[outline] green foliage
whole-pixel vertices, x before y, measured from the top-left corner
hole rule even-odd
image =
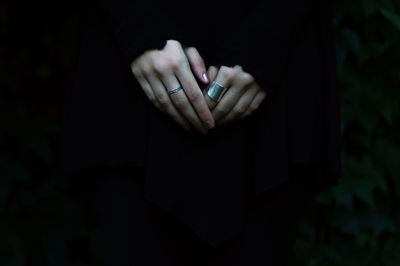
[[[344,266],[348,265],[400,266],[400,133],[399,123],[400,109],[400,2],[396,0],[342,0],[337,2],[334,23],[341,94],[343,175],[338,185],[316,195],[301,222],[295,246],[295,266]],[[71,13],[78,1],[63,7],[66,13],[56,17],[47,12],[56,4],[45,3],[39,8],[27,5],[26,10],[9,5],[0,4],[0,66],[0,87],[5,97],[0,97],[0,122],[2,127],[0,137],[0,266],[80,266],[89,265],[104,266],[105,256],[102,237],[90,199],[84,201],[69,197],[55,190],[51,176],[59,159],[57,153],[60,130],[62,90],[59,85],[62,75],[73,64],[74,30],[78,24],[77,15]],[[27,21],[36,21],[39,23],[17,23],[23,17]]]
[[[339,84],[341,93],[342,131],[343,136],[342,151],[343,174],[339,185],[319,193],[300,225],[299,232],[295,247],[296,257],[296,265],[349,265],[394,266],[400,265],[400,163],[400,137],[399,133],[400,109],[400,2],[367,0],[361,1],[342,1],[337,3],[334,24],[338,64],[340,76]]]

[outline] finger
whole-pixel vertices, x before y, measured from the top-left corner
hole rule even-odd
[[[239,65],[235,65],[234,68],[235,69],[242,71],[243,71],[243,68]]]
[[[218,70],[218,71],[214,80],[215,81],[222,86],[229,89],[233,77],[231,74],[230,68],[229,68],[225,66],[221,66]],[[206,91],[205,96],[206,94],[205,98],[210,110],[214,109],[218,104],[218,102],[217,102],[211,98],[209,96]],[[215,120],[214,113],[213,115],[213,116]]]
[[[252,86],[247,90],[246,90],[237,102],[229,113],[221,119],[216,121],[216,124],[219,125],[225,124],[232,121],[239,120],[244,114],[247,110],[250,105],[257,94],[259,90],[259,86],[255,84]]]
[[[183,117],[175,107],[170,98],[163,84],[157,77],[153,76],[149,76],[148,80],[151,87],[155,96],[157,99],[160,105],[170,117],[176,121],[180,126],[187,130],[190,130],[190,125]]]
[[[176,70],[176,75],[186,95],[200,119],[203,122],[210,128],[213,128],[215,124],[211,112],[208,107],[206,103],[203,95],[190,69],[186,67],[181,67]]]
[[[266,90],[260,89],[259,90],[254,98],[250,104],[245,112],[239,119],[243,119],[250,115],[251,114],[257,109],[258,109],[262,102],[263,102],[267,95],[267,92],[265,91]]]
[[[207,75],[210,82],[212,82],[215,78],[218,72],[218,68],[214,66],[210,66],[207,71]],[[202,92],[204,96],[206,92],[209,87],[210,84],[203,84],[202,88]]]
[[[218,104],[212,109],[212,113],[215,120],[218,120],[228,114],[251,84],[250,77],[246,78],[248,74],[243,72],[227,71],[221,74],[222,70],[220,70],[216,79],[217,82],[221,84],[227,84],[231,85],[223,96]]]
[[[209,76],[210,81],[214,81],[216,79],[218,72],[219,68],[215,66],[210,66],[207,73],[208,73],[208,78]]]
[[[207,133],[208,127],[204,125],[198,116],[186,95],[183,89],[169,95],[172,102],[178,111],[185,119],[187,121],[195,127],[197,131],[203,134]],[[173,75],[162,75],[161,78],[162,81],[167,90],[171,90],[176,88],[180,86],[178,79]]]
[[[184,49],[186,55],[193,71],[196,77],[204,83],[208,85],[209,81],[204,61],[197,49],[194,47],[189,47]]]
[[[205,96],[205,100],[210,110],[211,110],[215,107],[217,103],[214,101],[206,94],[209,87],[208,87],[203,90],[203,95]],[[214,81],[218,73],[218,68],[214,66],[210,66],[207,72],[208,76],[210,80],[210,82]]]

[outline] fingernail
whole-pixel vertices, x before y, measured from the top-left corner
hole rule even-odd
[[[204,81],[208,83],[209,81],[206,74],[207,73],[203,73],[202,78],[203,76]]]

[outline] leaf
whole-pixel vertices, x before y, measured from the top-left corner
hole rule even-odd
[[[382,173],[376,168],[369,157],[356,158],[348,156],[344,156],[345,167],[345,171],[344,178],[341,179],[341,186],[343,186],[345,190],[353,192],[357,197],[365,202],[372,207],[375,208],[375,205],[373,197],[373,193],[374,189],[378,188],[384,192],[388,191],[387,185]]]
[[[340,205],[342,205],[350,209],[354,208],[353,207],[353,194],[349,191],[344,190],[342,186],[336,186],[333,190],[335,196],[336,202]]]
[[[343,39],[346,43],[353,51],[356,55],[358,55],[360,50],[360,41],[359,37],[355,32],[348,28],[345,28],[341,30],[341,35]]]
[[[389,21],[400,31],[400,16],[396,14],[391,11],[384,8],[380,8],[380,10],[383,16]]]
[[[371,225],[373,229],[373,232],[374,236],[378,236],[384,232],[385,232],[387,225],[388,227],[389,218],[387,215],[378,213],[374,213],[376,214],[371,217]]]
[[[359,224],[364,227],[369,229],[372,233],[372,235],[369,233],[373,239],[377,239],[381,234],[385,232],[388,233],[389,221],[389,217],[387,213],[380,209],[375,209],[377,210],[364,208],[360,210],[358,210],[358,212]]]
[[[357,219],[354,212],[347,209],[338,207],[334,209],[327,214],[328,216],[328,221],[331,225],[339,228],[342,232],[350,234],[355,235],[359,234],[359,228],[358,224]]]

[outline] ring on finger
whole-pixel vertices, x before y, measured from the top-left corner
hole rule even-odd
[[[207,95],[213,100],[217,102],[219,102],[227,90],[227,88],[226,88],[220,84],[215,81],[214,81],[207,91]]]
[[[177,88],[170,90],[168,90],[168,94],[170,95],[174,93],[180,91],[178,90],[182,90],[182,88],[183,87],[179,86]]]

